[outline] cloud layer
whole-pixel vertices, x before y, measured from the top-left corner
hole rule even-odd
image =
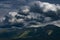
[[[46,2],[37,1],[34,1],[30,2],[25,5],[21,6],[17,12],[9,12],[8,15],[7,14],[4,18],[3,16],[1,23],[5,25],[11,26],[12,28],[12,26],[23,27],[39,27],[44,26],[50,24],[56,25],[57,21],[60,20],[60,11],[59,13],[60,9],[60,5],[58,4],[53,4]],[[55,24],[55,22],[56,22],[56,23]]]

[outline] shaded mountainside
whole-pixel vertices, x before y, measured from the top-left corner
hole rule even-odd
[[[0,40],[5,40],[3,39],[10,40],[60,40],[60,28],[54,25],[48,25],[44,27],[32,28],[19,28],[21,29],[17,28],[13,28],[9,29],[11,28],[7,29],[9,28],[0,29],[1,30],[0,33]]]

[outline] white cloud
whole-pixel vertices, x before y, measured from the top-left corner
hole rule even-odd
[[[15,23],[16,22],[16,18],[12,17],[14,18],[9,19],[8,21],[11,23]]]
[[[24,19],[16,19],[16,22],[19,23],[24,23]]]
[[[60,27],[60,20],[56,20],[58,21],[54,21],[52,24],[57,26]]]
[[[17,15],[17,12],[9,12],[9,16],[10,14],[13,18],[14,17]]]
[[[40,5],[40,6],[43,10],[43,12],[54,11],[56,12],[57,10],[57,6],[55,4],[45,3],[47,2],[42,2]]]
[[[20,12],[25,14],[29,14],[28,13],[30,10],[29,6],[22,6]]]
[[[58,4],[52,4],[47,2],[35,1],[29,4],[32,6],[33,8],[33,6],[37,6],[41,9],[42,9],[43,12],[53,11],[56,12],[59,10],[60,10],[60,5]]]
[[[2,22],[7,18],[4,17],[3,16],[0,20],[0,22]]]

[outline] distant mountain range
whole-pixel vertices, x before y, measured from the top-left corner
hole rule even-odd
[[[10,40],[8,39],[13,40],[60,40],[60,28],[54,25],[48,25],[44,27],[40,27],[36,28],[35,27],[27,28],[19,28],[21,29],[17,28],[8,28],[0,29],[1,30],[0,33],[0,39],[3,40],[2,38],[6,38],[4,39],[8,40],[6,39]]]

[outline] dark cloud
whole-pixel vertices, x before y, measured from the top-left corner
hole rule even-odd
[[[12,11],[8,13],[5,17],[3,17],[1,22],[2,24],[0,24],[2,26],[3,25],[3,27],[10,26],[9,27],[15,26],[18,27],[39,27],[44,26],[50,24],[56,25],[55,21],[56,23],[59,19],[60,21],[60,15],[59,17],[60,12],[59,14],[60,9],[60,5],[58,4],[54,4],[46,2],[37,1],[35,0],[31,1],[27,0],[30,1],[26,4],[22,5],[20,5],[20,3],[18,8],[20,8],[16,10],[18,11]],[[26,1],[22,0],[22,4],[23,3]],[[15,3],[13,3],[13,5],[17,4]],[[14,9],[12,6],[11,7]],[[17,0],[19,1],[21,0]],[[5,7],[6,7],[6,6],[5,5]],[[9,7],[10,7],[10,6],[9,5]],[[14,6],[14,7],[15,7],[16,6]],[[11,8],[11,10],[12,10],[12,9]],[[6,25],[7,26],[5,26],[5,25]]]

